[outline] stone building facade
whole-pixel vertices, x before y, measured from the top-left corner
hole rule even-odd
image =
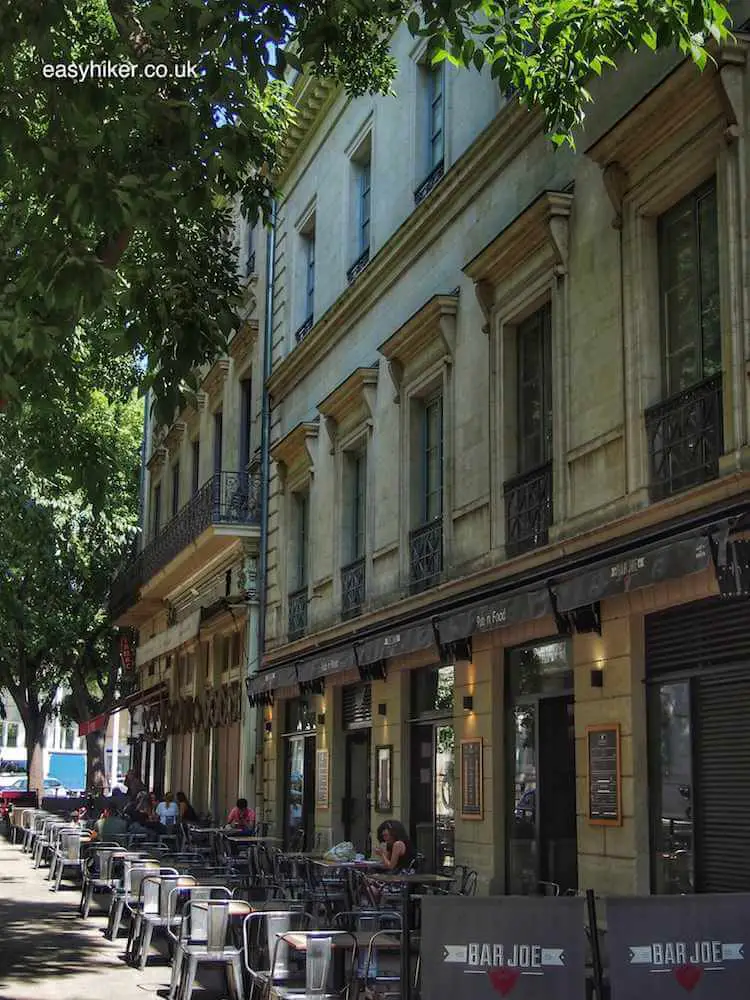
[[[750,475],[750,368],[747,36],[740,32],[704,73],[668,53],[623,58],[617,72],[594,81],[586,125],[574,149],[551,147],[537,118],[483,75],[428,65],[404,27],[394,34],[397,98],[349,98],[332,84],[300,78],[294,86],[299,119],[285,152],[273,263],[273,371],[266,630],[263,670],[249,682],[251,703],[263,707],[263,815],[288,840],[314,847],[349,838],[365,850],[383,819],[401,818],[432,869],[465,863],[479,872],[481,891],[534,892],[541,883],[611,892],[722,890],[729,870],[750,874],[741,847],[728,847],[712,804],[721,793],[750,804],[750,785],[735,762],[749,759],[750,687],[738,665],[750,666],[747,545]],[[714,738],[717,726],[731,733],[726,752]],[[743,725],[733,725],[732,706],[744,705]]]

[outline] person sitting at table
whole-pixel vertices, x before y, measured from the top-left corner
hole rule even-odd
[[[179,805],[173,799],[172,792],[167,792],[162,800],[156,807],[154,811],[156,816],[163,827],[168,828],[176,825],[180,816],[180,812]]]
[[[109,809],[105,809],[102,813],[101,817],[95,822],[95,828],[99,840],[106,842],[118,841],[127,835],[129,825],[127,819],[121,815],[116,806],[112,805]]]
[[[227,825],[231,828],[245,832],[253,830],[256,822],[256,815],[254,811],[248,807],[248,801],[244,798],[238,799],[235,807],[230,811],[227,821]]]
[[[377,837],[380,842],[374,852],[380,857],[384,868],[392,872],[406,871],[412,868],[416,859],[416,853],[411,844],[406,829],[402,823],[396,820],[387,820],[378,828]]]

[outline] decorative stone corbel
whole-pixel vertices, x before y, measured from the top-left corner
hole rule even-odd
[[[603,170],[602,176],[606,191],[615,212],[612,224],[613,228],[620,230],[622,226],[622,209],[624,196],[628,186],[628,177],[626,171],[615,161],[607,165]]]
[[[330,454],[334,456],[336,444],[338,436],[338,423],[332,416],[324,416],[324,422],[331,446],[330,449]]]
[[[397,359],[393,358],[388,361],[388,372],[395,390],[394,399],[395,404],[399,404],[401,399],[401,391],[403,382],[404,370],[403,365]]]
[[[747,56],[745,48],[735,45],[727,45],[720,48],[717,58],[718,70],[715,75],[720,100],[724,108],[729,128],[725,132],[726,142],[732,142],[741,132],[744,119],[744,103],[745,71]]]
[[[482,331],[485,335],[489,335],[491,329],[492,311],[494,306],[495,292],[493,284],[487,280],[479,280],[474,285],[475,295],[486,322],[482,325]]]
[[[277,459],[275,462],[276,475],[279,482],[279,492],[283,494],[286,492],[287,479],[288,469],[286,463]]]
[[[374,421],[375,415],[377,392],[377,388],[375,384],[365,384],[362,389],[362,398],[367,414],[367,422]]]
[[[548,232],[555,260],[554,271],[556,276],[560,277],[565,275],[568,269],[569,225],[570,208],[568,203],[563,207],[557,205],[550,194],[550,208],[547,223]]]
[[[196,407],[199,412],[203,412],[207,407],[209,398],[207,393],[203,391],[198,391],[196,394]]]

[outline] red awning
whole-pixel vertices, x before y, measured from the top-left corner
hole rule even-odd
[[[84,722],[79,723],[79,737],[83,737],[95,732],[106,729],[109,718],[109,713],[104,713]]]

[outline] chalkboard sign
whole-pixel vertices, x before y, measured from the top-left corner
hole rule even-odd
[[[461,790],[461,819],[481,820],[483,815],[482,794],[482,738],[477,738],[462,740],[460,746]]]
[[[316,752],[316,808],[321,810],[330,808],[329,797],[329,753],[328,749],[318,749]]]
[[[589,821],[592,825],[617,826],[622,825],[621,794],[620,739],[620,730],[619,723],[587,727],[589,795]]]

